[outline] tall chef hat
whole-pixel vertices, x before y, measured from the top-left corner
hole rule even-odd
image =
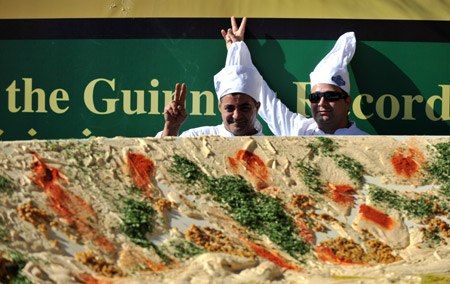
[[[335,85],[339,87],[349,94],[350,94],[350,86],[349,73],[347,67],[354,54],[356,46],[356,40],[354,32],[348,32],[340,36],[332,50],[321,60],[312,73],[310,73],[311,87],[319,83]]]
[[[248,95],[259,102],[259,95],[263,81],[261,76],[251,60],[250,53],[244,42],[235,42],[230,47],[228,51],[225,67],[218,73],[214,77],[215,90],[219,100],[225,95],[235,93],[242,93]]]

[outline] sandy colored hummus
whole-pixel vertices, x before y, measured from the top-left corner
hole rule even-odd
[[[398,282],[403,283],[419,283],[428,276],[447,279],[450,268],[449,222],[450,206],[450,185],[445,178],[450,165],[445,156],[450,150],[449,138],[387,137],[248,137],[225,138],[214,135],[194,138],[98,138],[90,140],[21,141],[0,143],[0,280],[24,279],[33,283],[235,283],[346,283],[356,280],[360,283]]]

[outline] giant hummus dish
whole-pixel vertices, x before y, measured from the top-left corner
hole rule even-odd
[[[450,231],[448,218],[450,211],[450,140],[444,138],[340,137],[261,137],[225,138],[213,136],[195,138],[145,139],[118,138],[110,139],[0,142],[0,282],[45,283],[341,283],[357,281],[361,283],[418,283],[450,280]]]

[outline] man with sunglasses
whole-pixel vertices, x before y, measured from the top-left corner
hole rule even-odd
[[[261,106],[258,113],[266,122],[273,133],[278,136],[317,135],[369,135],[356,127],[355,123],[348,118],[348,114],[351,104],[349,75],[347,66],[353,56],[356,45],[356,40],[353,32],[348,32],[340,37],[331,51],[316,67],[310,75],[311,83],[311,93],[309,97],[313,117],[308,119],[300,114],[292,112],[280,101],[264,80],[260,95]],[[236,61],[251,62],[250,52],[243,41],[243,33],[237,36],[234,32],[237,28],[236,20],[232,17],[232,28],[226,32],[222,29],[222,35],[226,42],[229,53]],[[246,20],[243,20],[238,30],[245,30]]]
[[[315,124],[317,124],[317,128],[313,130],[313,135],[332,134],[350,135],[348,132],[354,130],[355,132],[358,130],[354,122],[349,121],[348,114],[351,104],[351,99],[349,95],[338,86],[330,84],[318,83],[312,87],[312,91],[309,96],[309,100],[311,104],[311,110]],[[299,119],[303,121],[301,116]],[[313,122],[311,126],[315,126]]]

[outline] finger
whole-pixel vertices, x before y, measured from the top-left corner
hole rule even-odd
[[[181,93],[179,101],[179,105],[183,107],[183,108],[185,107],[185,103],[187,95],[187,88],[185,83],[183,83],[181,89]]]
[[[174,112],[173,108],[169,105],[164,109],[164,114],[170,116],[168,117],[172,117],[174,116]]]
[[[177,108],[178,104],[176,101],[172,101],[166,106],[165,111],[166,112],[172,115],[176,113],[177,112]]]
[[[227,37],[233,42],[237,41],[237,39],[235,35],[231,29],[228,29]]]
[[[243,35],[244,31],[245,33],[245,28],[247,20],[247,17],[244,17],[242,20],[241,24],[238,31],[239,32]]]
[[[223,37],[227,44],[232,43],[232,37],[231,39],[230,34],[234,34],[233,33],[231,29],[230,27],[226,32],[224,30],[224,34],[222,34]]]
[[[232,30],[235,31],[239,30],[238,29],[238,28],[235,17],[233,16],[232,15],[231,20]]]
[[[177,83],[175,87],[175,92],[174,101],[177,102],[179,101],[180,97],[180,91],[181,87],[179,83]]]
[[[187,117],[187,113],[186,108],[179,106],[179,110],[178,108],[180,115],[180,116],[185,117]]]
[[[225,41],[227,41],[227,36],[226,38],[227,32],[226,31],[222,29],[221,32],[222,35]]]
[[[227,44],[232,42],[231,38],[228,36],[227,37],[227,32],[225,30],[221,30],[221,33],[223,37]]]

